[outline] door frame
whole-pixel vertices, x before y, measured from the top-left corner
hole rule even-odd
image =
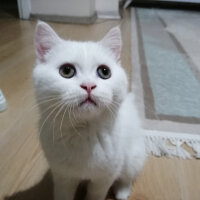
[[[19,14],[19,18],[22,19],[28,19],[30,18],[31,10],[31,4],[30,0],[17,0]]]

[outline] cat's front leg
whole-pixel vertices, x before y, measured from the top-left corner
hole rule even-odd
[[[69,177],[65,175],[54,171],[53,173],[54,187],[54,200],[73,200],[77,187],[79,183],[79,180],[75,179],[71,177]]]
[[[91,181],[88,185],[87,194],[86,200],[105,200],[107,194],[109,189],[111,186],[113,182],[113,179],[106,178],[104,179],[99,179]]]
[[[132,180],[128,177],[124,178],[121,178],[114,183],[113,188],[115,195],[116,199],[119,200],[127,200],[130,194],[132,184]]]

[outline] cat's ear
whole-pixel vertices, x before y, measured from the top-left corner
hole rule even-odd
[[[112,28],[104,37],[100,42],[105,46],[111,50],[115,56],[118,62],[120,60],[120,56],[122,44],[121,37],[121,32],[119,26]]]
[[[46,53],[52,49],[55,45],[61,41],[61,40],[54,30],[46,23],[41,21],[39,21],[36,26],[35,37],[35,46],[37,58],[42,62],[46,61],[45,60],[45,57]]]

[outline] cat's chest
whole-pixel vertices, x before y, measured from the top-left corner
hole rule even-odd
[[[67,129],[63,131],[63,137],[55,137],[53,143],[50,138],[41,138],[43,145],[44,149],[50,158],[56,162],[61,163],[68,163],[68,165],[88,165],[88,163],[100,163],[107,162],[113,158],[117,151],[117,142],[115,137],[113,136],[111,128],[104,127],[102,128],[97,128],[86,126],[87,127],[82,127],[74,129]],[[53,134],[48,134],[53,130],[49,130],[47,137]]]
[[[58,142],[57,152],[58,150],[58,154],[54,156],[54,162],[56,162],[64,168],[67,168],[69,173],[76,175],[78,170],[84,177],[83,178],[91,176],[95,176],[95,174],[105,174],[105,171],[109,173],[109,170],[115,168],[116,155],[118,155],[115,141],[107,130],[102,131],[104,132],[99,132],[96,130],[82,130],[82,134],[85,134],[86,137],[80,136],[72,138],[70,142],[66,141],[64,142],[68,142],[65,146],[63,142],[59,144]],[[87,135],[87,131],[89,131],[89,135]],[[117,161],[116,164],[117,166]]]
[[[52,166],[56,166],[59,170],[63,170],[71,175],[75,176],[79,176],[85,179],[97,176],[100,177],[105,175],[109,177],[113,169],[119,169],[121,161],[123,160],[123,156],[121,156],[121,150],[120,140],[117,133],[110,124],[104,124],[104,126],[98,126],[96,123],[91,126],[87,126],[79,127],[68,129],[63,128],[61,133],[56,126],[54,130],[50,126],[46,126],[40,139],[45,153],[48,160]]]
[[[86,162],[98,159],[100,161],[98,162],[105,161],[110,157],[112,153],[115,149],[116,143],[115,145],[115,140],[110,132],[113,130],[106,129],[100,130],[94,129],[90,129],[86,128],[88,129],[82,129],[80,134],[80,132],[79,131],[79,135],[73,135],[71,139],[67,141],[65,140],[66,141],[68,145],[64,146],[65,151],[68,152],[79,160],[85,160]]]

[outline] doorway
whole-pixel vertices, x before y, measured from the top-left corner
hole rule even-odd
[[[0,3],[0,18],[19,18],[18,6],[17,1],[18,0],[1,0]]]

